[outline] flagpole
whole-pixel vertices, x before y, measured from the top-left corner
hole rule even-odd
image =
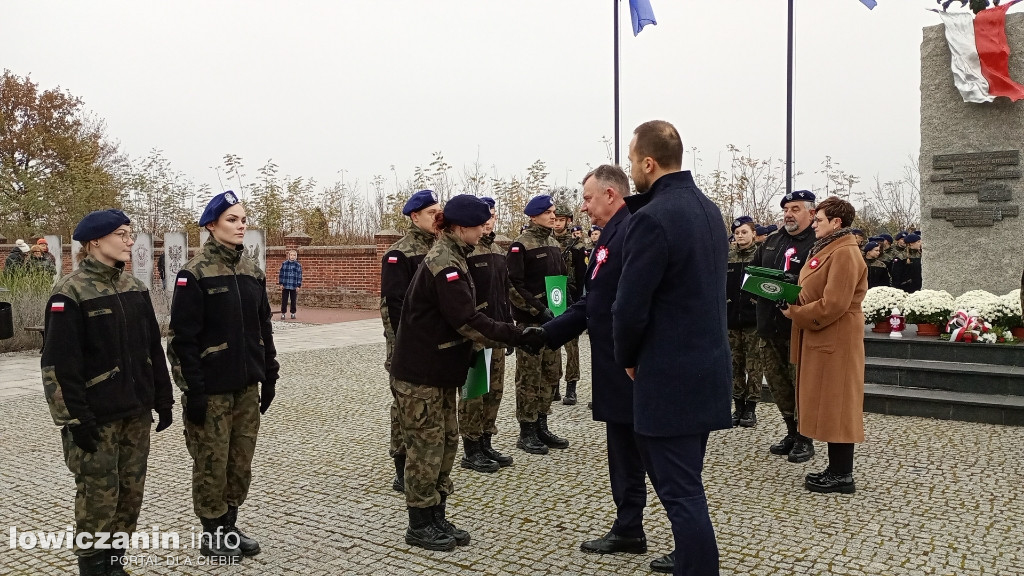
[[[614,107],[614,164],[620,165],[620,120],[619,95],[619,0],[612,0],[613,8],[613,47]]]
[[[793,182],[792,171],[793,133],[793,70],[794,0],[788,0],[787,58],[787,90],[786,115],[786,194],[792,193]]]

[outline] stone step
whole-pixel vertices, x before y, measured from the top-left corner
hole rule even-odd
[[[873,383],[865,383],[864,411],[868,412],[898,416],[913,416],[940,419],[1003,425],[1024,426],[1024,396],[1000,395],[916,388]]]
[[[926,360],[975,363],[996,365],[1024,367],[1024,344],[1011,345],[1007,344],[952,343],[930,338],[919,338],[912,336],[896,339],[868,332],[865,337],[865,352],[867,357],[894,358],[909,360]]]
[[[920,360],[868,357],[865,363],[865,381],[885,385],[966,393],[1001,395],[1024,396],[1024,367],[951,361]]]

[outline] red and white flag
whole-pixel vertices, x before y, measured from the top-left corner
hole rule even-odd
[[[51,304],[51,312],[61,312],[65,311],[65,302],[61,301],[56,301]]]
[[[176,280],[176,286],[181,287],[186,286],[187,284],[187,277],[178,277]]]
[[[1011,79],[1009,71],[1009,59],[1010,51],[1005,30],[1005,19],[1007,10],[1021,0],[1012,0],[1000,6],[983,10],[975,16],[970,12],[947,13],[936,10],[944,22],[947,41],[952,55],[951,64],[955,84],[965,102],[978,103],[992,102],[996,97],[1003,96],[1015,101],[1024,99],[1024,86]]]
[[[446,274],[446,278],[448,282],[452,282],[458,280],[459,276],[458,273],[453,271]]]
[[[389,256],[387,262],[388,260],[388,263],[394,264],[398,262],[398,260],[397,256]]]

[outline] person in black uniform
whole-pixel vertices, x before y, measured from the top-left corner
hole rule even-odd
[[[876,241],[870,241],[864,245],[863,249],[865,261],[868,268],[868,288],[883,286],[887,287],[891,285],[891,281],[888,269],[879,259],[881,252],[880,244]]]
[[[487,204],[472,195],[458,195],[447,201],[437,228],[442,232],[417,269],[405,298],[390,368],[399,408],[398,413],[406,446],[405,491],[409,522],[405,540],[408,544],[431,550],[447,551],[470,542],[470,533],[455,527],[446,519],[446,500],[454,489],[450,475],[458,447],[457,390],[465,384],[475,347],[500,348],[515,346],[537,352],[544,344],[543,331],[538,328],[522,329],[510,323],[496,322],[478,310],[474,282],[468,272],[467,257],[484,234],[484,225],[491,216]]]
[[[909,293],[916,292],[922,288],[922,260],[921,237],[918,233],[910,233],[904,238],[906,246],[906,255],[900,254],[892,261],[892,285]]]
[[[775,402],[786,424],[787,432],[783,439],[769,448],[772,454],[788,456],[790,462],[796,463],[808,461],[814,454],[813,441],[798,434],[795,392],[795,371],[790,359],[791,321],[784,316],[773,301],[759,297],[756,307],[757,330],[761,340],[759,345],[763,370]],[[749,265],[782,270],[786,273],[786,281],[795,285],[809,252],[815,241],[815,235],[811,224],[813,220],[815,195],[810,191],[800,190],[784,196],[780,203],[784,211],[784,227],[771,234],[758,249]]]

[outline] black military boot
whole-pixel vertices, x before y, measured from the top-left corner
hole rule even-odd
[[[492,447],[492,434],[483,434],[481,442],[481,447],[484,454],[489,458],[497,462],[500,467],[504,467],[511,466],[513,462],[513,458],[499,452]]]
[[[570,442],[554,434],[548,429],[547,422],[547,414],[539,414],[537,424],[537,437],[542,443],[551,448],[562,449],[568,448]]]
[[[562,401],[563,405],[577,405],[577,400],[576,392],[577,382],[575,381],[568,381],[566,387],[566,392]]]
[[[438,528],[434,522],[433,515],[433,508],[422,508],[408,507],[409,523],[405,538],[407,544],[435,551],[452,551],[456,546],[455,539]]]
[[[753,427],[757,424],[756,409],[756,401],[745,401],[743,408],[742,415],[738,422],[741,427]]]
[[[441,531],[454,539],[457,546],[467,546],[470,542],[471,536],[467,531],[459,529],[446,519],[446,508],[447,494],[441,493],[440,495],[441,499],[440,503],[431,508],[433,516],[434,523]]]
[[[227,528],[225,524],[226,514],[217,518],[200,518],[203,529],[201,540],[200,553],[206,556],[230,558],[236,561],[241,559],[242,554],[235,541],[235,537],[227,538]]]
[[[662,556],[654,560],[649,564],[652,571],[660,573],[672,574],[674,569],[674,552]]]
[[[777,443],[770,447],[770,453],[777,455],[787,455],[792,451],[798,435],[795,419],[792,417],[783,417],[787,427],[787,435]]]
[[[103,553],[86,556],[78,556],[77,560],[80,576],[107,576],[109,564],[110,559],[110,555]]]
[[[122,560],[125,554],[125,550],[115,549],[110,550],[109,560],[107,566],[107,570],[106,574],[109,576],[131,576],[123,567]]]
[[[258,555],[261,551],[259,543],[246,535],[239,530],[236,525],[238,510],[238,506],[229,506],[225,519],[226,531],[237,536],[238,540],[238,547],[243,556],[253,556]]]
[[[742,416],[743,412],[744,404],[743,400],[738,398],[734,398],[734,411],[732,414],[732,426],[737,427]]]
[[[392,485],[393,490],[404,493],[405,489],[404,480],[404,471],[406,460],[406,454],[399,454],[394,457],[395,475]]]
[[[560,393],[560,383],[555,383],[554,388],[553,400],[557,401],[562,399],[562,397]]]
[[[794,445],[788,456],[788,461],[792,463],[800,463],[808,461],[813,457],[815,452],[813,444],[813,440],[797,433]]]
[[[499,464],[495,461],[489,458],[482,452],[480,440],[472,440],[466,437],[463,437],[464,454],[461,460],[461,467],[471,469],[479,472],[488,473],[496,472],[499,468]]]
[[[540,441],[537,435],[537,422],[520,422],[520,434],[516,447],[532,454],[546,455],[549,451],[548,447]]]

